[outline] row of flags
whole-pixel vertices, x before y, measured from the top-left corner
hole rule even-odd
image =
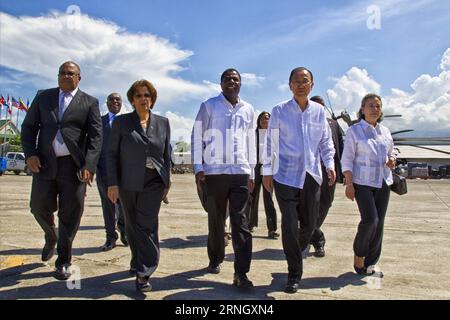
[[[29,108],[30,104],[29,99],[27,99],[27,103],[25,105],[25,102],[19,97],[18,101],[13,97],[11,97],[11,101],[9,95],[8,95],[6,100],[3,96],[4,95],[0,95],[0,107],[6,106],[7,107],[7,111],[11,116],[12,114],[12,107],[14,107],[25,112],[27,112]]]

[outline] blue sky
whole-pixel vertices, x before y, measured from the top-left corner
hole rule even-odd
[[[324,95],[328,93],[337,114],[345,108],[352,113],[357,111],[361,97],[369,91],[375,91],[383,96],[386,111],[405,114],[403,118],[391,124],[394,129],[414,128],[424,131],[437,131],[450,134],[450,49],[450,4],[447,0],[335,1],[251,0],[209,1],[204,0],[114,1],[18,1],[0,0],[0,93],[32,99],[37,89],[56,86],[56,70],[64,60],[73,59],[81,65],[83,78],[79,87],[98,97],[102,105],[108,92],[119,91],[123,96],[134,79],[145,77],[154,83],[161,97],[157,104],[158,112],[169,117],[173,127],[189,128],[201,102],[208,97],[217,94],[219,78],[225,68],[234,67],[244,74],[240,96],[254,105],[255,109],[270,111],[275,104],[291,97],[287,84],[289,73],[296,66],[306,66],[313,71],[315,83],[313,94]],[[58,25],[66,18],[65,14],[71,4],[79,8],[83,18],[77,28],[68,30]],[[380,10],[381,29],[370,30],[366,25],[373,12],[366,12],[371,4]],[[441,115],[437,121],[435,114]]]

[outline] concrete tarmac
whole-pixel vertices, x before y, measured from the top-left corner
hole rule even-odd
[[[327,240],[325,258],[315,258],[311,252],[304,261],[304,272],[300,289],[296,294],[287,294],[283,292],[287,276],[287,265],[280,240],[268,239],[262,202],[260,198],[259,226],[253,233],[253,258],[249,278],[256,284],[253,291],[243,292],[232,286],[234,256],[231,244],[226,249],[226,257],[219,275],[205,273],[208,260],[206,248],[207,236],[207,217],[198,200],[193,176],[189,174],[174,175],[168,205],[162,204],[159,229],[161,252],[160,265],[150,280],[154,290],[144,295],[136,292],[133,278],[128,275],[130,251],[118,241],[118,246],[109,252],[101,252],[100,248],[105,239],[100,201],[96,186],[88,189],[83,218],[73,245],[73,270],[76,276],[67,282],[55,280],[52,276],[55,258],[46,263],[41,262],[40,257],[44,242],[43,233],[29,211],[29,199],[31,184],[31,176],[3,175],[0,179],[0,299],[82,299],[217,300],[254,300],[357,299],[450,299],[450,180],[408,180],[409,193],[403,197],[392,193],[385,224],[382,256],[378,265],[385,276],[357,276],[353,270],[353,241],[359,220],[359,214],[355,203],[345,199],[343,187],[337,186],[335,200],[323,228]],[[280,233],[280,214],[278,209],[278,224]]]

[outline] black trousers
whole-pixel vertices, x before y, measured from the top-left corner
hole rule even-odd
[[[68,266],[71,262],[72,254],[72,244],[79,227],[84,208],[84,202],[86,191],[86,184],[79,181],[76,174],[78,169],[75,164],[71,156],[57,158],[57,174],[56,179],[52,180],[39,179],[37,176],[33,176],[30,204],[31,210],[35,218],[45,233],[45,240],[50,243],[57,243],[57,250],[58,256],[55,263],[56,267]],[[54,212],[58,209],[58,233],[56,232],[54,218]]]
[[[211,265],[217,265],[223,262],[225,254],[224,233],[224,225],[227,203],[229,203],[229,212],[231,225],[233,249],[235,253],[234,267],[235,273],[244,274],[248,272],[250,268],[252,252],[252,236],[249,230],[245,212],[249,194],[248,187],[248,175],[206,175],[206,182],[208,222],[208,239],[207,248],[209,260]]]
[[[283,249],[288,263],[288,278],[301,278],[303,270],[302,257],[302,251],[305,250],[309,243],[313,232],[314,231],[319,209],[320,191],[320,185],[307,173],[304,184],[303,189],[288,186],[274,181],[274,185],[276,196],[281,212],[281,224]]]
[[[125,219],[126,233],[132,255],[130,265],[131,268],[136,268],[137,272],[140,277],[149,276],[155,271],[159,263],[160,250],[159,247],[158,224],[158,218],[163,194],[165,186],[161,178],[156,170],[145,169],[145,183],[143,191],[139,192],[127,190],[119,186],[119,193]]]
[[[355,198],[360,212],[361,218],[353,246],[355,255],[359,257],[365,257],[365,267],[371,266],[376,264],[380,258],[382,246],[384,223],[390,196],[390,189],[383,180],[383,184],[381,188],[376,188],[362,185],[354,184],[355,190]]]
[[[255,167],[255,186],[253,191],[250,195],[249,200],[249,204],[246,211],[248,222],[249,220],[249,228],[258,227],[258,215],[259,199],[261,188],[263,189],[263,197],[266,220],[267,227],[269,232],[277,230],[277,220],[276,211],[272,197],[272,194],[265,189],[262,185],[262,181],[263,177],[261,174],[261,164],[257,164]]]
[[[118,238],[116,230],[116,223],[118,228],[121,233],[125,233],[125,225],[123,212],[122,207],[119,200],[117,205],[110,201],[107,195],[107,183],[99,176],[97,176],[97,186],[101,200],[103,216],[105,226],[106,236],[107,240],[115,242]]]
[[[328,185],[329,180],[325,168],[322,169],[323,175],[323,181],[321,186],[319,212],[318,217],[316,223],[316,227],[312,235],[311,239],[310,244],[317,248],[318,247],[325,247],[326,240],[323,231],[320,229],[324,222],[332,205],[334,198],[336,183],[331,186]]]

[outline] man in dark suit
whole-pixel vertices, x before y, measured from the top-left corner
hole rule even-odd
[[[334,199],[334,195],[337,182],[342,183],[341,165],[340,161],[343,149],[343,136],[340,128],[336,120],[328,118],[327,120],[330,126],[334,147],[336,151],[334,156],[334,160],[336,175],[336,181],[331,187],[328,183],[328,178],[326,174],[322,174],[324,180],[321,186],[319,213],[316,224],[316,227],[311,238],[310,243],[315,249],[314,256],[319,257],[325,257],[325,252],[324,248],[326,240],[323,231],[320,229],[326,217]],[[310,99],[325,107],[325,103],[322,97],[318,96],[315,96]],[[322,161],[322,172],[327,172]]]
[[[125,226],[122,208],[120,202],[116,204],[112,203],[108,198],[107,193],[107,182],[106,156],[109,143],[109,137],[113,121],[114,121],[122,106],[122,97],[117,93],[111,93],[107,98],[107,106],[109,111],[106,115],[102,116],[102,132],[103,140],[101,152],[97,167],[97,173],[96,178],[97,186],[101,200],[106,234],[106,242],[101,248],[102,251],[108,251],[116,247],[116,242],[118,238],[116,230],[116,222],[119,230],[121,242],[127,247],[128,243],[125,233]]]
[[[70,271],[72,243],[79,226],[84,207],[84,201],[86,190],[86,184],[91,185],[96,168],[101,149],[102,138],[100,113],[97,99],[81,91],[78,87],[81,78],[79,65],[69,60],[59,67],[58,81],[59,87],[38,92],[22,124],[21,138],[28,168],[33,172],[33,178],[30,203],[31,211],[45,233],[45,245],[42,252],[42,261],[48,261],[53,255],[56,244],[58,256],[55,263],[56,268],[55,277],[60,280],[67,280],[70,276]],[[54,213],[58,209],[58,234],[55,228]]]

